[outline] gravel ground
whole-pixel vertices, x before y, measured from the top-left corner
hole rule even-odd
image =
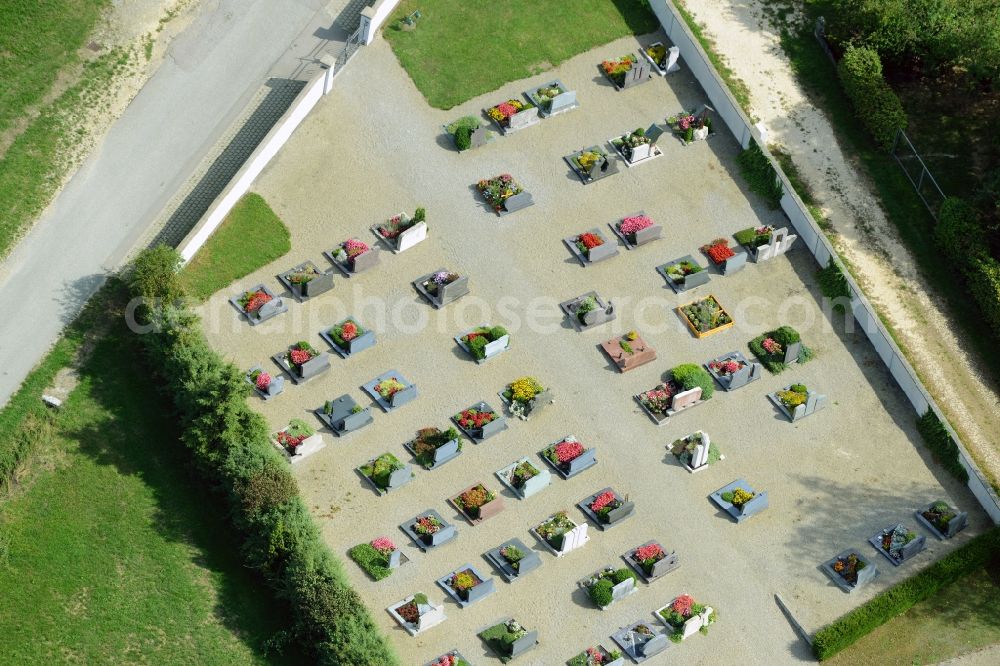
[[[653,270],[657,264],[691,253],[710,240],[762,222],[782,224],[783,218],[749,197],[735,170],[736,142],[727,133],[686,148],[665,135],[662,158],[583,187],[560,156],[703,102],[701,90],[686,71],[618,94],[598,75],[597,62],[638,48],[630,37],[574,58],[548,74],[517,82],[446,113],[429,108],[383,41],[362,50],[255,186],[292,229],[293,252],[208,301],[201,309],[212,344],[240,367],[261,363],[299,338],[325,348],[317,333],[350,312],[379,334],[379,345],[348,361],[332,358],[332,371],[265,404],[253,398],[274,429],[345,392],[370,405],[359,385],[395,367],[420,387],[420,398],[392,414],[375,413],[373,426],[340,440],[325,432],[327,448],[294,468],[305,497],[331,547],[340,555],[356,544],[386,533],[412,561],[386,580],[374,584],[349,560],[345,570],[408,665],[422,663],[456,646],[475,663],[485,663],[487,652],[474,633],[509,614],[540,634],[541,645],[518,663],[559,664],[632,620],[652,620],[651,612],[684,591],[720,611],[712,631],[670,649],[693,663],[784,663],[809,660],[809,652],[773,602],[779,593],[809,632],[981,532],[988,522],[969,494],[934,465],[918,441],[911,409],[862,335],[833,327],[820,311],[813,259],[804,248],[699,288],[695,295],[714,294],[736,316],[735,328],[701,341],[690,336],[671,309],[681,303]],[[527,529],[561,508],[583,521],[574,504],[608,484],[637,502],[636,516],[607,533],[594,528],[587,546],[559,560],[544,552],[542,568],[512,586],[497,580],[497,593],[464,610],[447,600],[448,622],[414,639],[395,626],[384,608],[418,590],[442,600],[434,580],[467,562],[492,573],[480,554],[514,535],[541,551]],[[466,442],[462,456],[437,471],[417,470],[413,483],[386,497],[376,497],[352,469],[386,450],[406,459],[402,445],[420,426],[446,426],[448,416],[481,399],[492,401],[507,382],[529,372],[556,391],[556,405],[479,446]],[[327,266],[319,253],[351,235],[371,241],[368,225],[419,205],[427,206],[429,240],[400,255],[385,254],[380,268],[350,280],[337,277],[333,291],[257,328],[239,322],[225,298],[262,280],[277,289],[276,274],[307,258]],[[783,322],[796,326],[818,357],[804,366],[715,397],[657,429],[631,399],[676,364],[703,361],[735,348],[745,352],[748,339]],[[493,471],[568,434],[596,447],[599,465],[569,481],[560,480],[525,502],[503,493],[506,508],[499,516],[472,528],[445,501],[477,480],[499,491]],[[442,125],[555,77],[577,89],[582,108],[460,156],[439,133]],[[864,542],[874,531],[900,520],[910,524],[917,505],[941,497],[970,512],[970,528],[950,543],[931,541],[927,553],[895,572]],[[683,567],[603,612],[593,609],[574,582],[651,538],[678,552]],[[665,228],[663,240],[585,269],[572,258],[560,239],[642,209]],[[861,548],[883,572],[871,589],[846,596],[819,571],[819,563],[849,547]],[[509,171],[533,194],[537,205],[501,219],[486,210],[472,188],[478,179]],[[708,494],[740,476],[769,493],[771,509],[739,526],[712,506]],[[455,348],[451,336],[483,320],[507,326],[512,332],[512,350],[479,367]],[[423,555],[396,529],[398,523],[431,506],[460,527],[456,542]],[[593,289],[619,304],[618,320],[581,334],[562,321],[555,303]],[[420,301],[409,281],[443,266],[470,275],[471,295],[439,312]],[[597,343],[636,327],[659,352],[658,361],[622,376],[612,369]],[[764,394],[798,380],[830,396],[828,408],[792,426],[771,407]],[[699,429],[707,431],[727,457],[709,470],[691,476],[666,452],[668,442]]]

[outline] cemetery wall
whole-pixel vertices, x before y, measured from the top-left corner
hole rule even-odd
[[[401,0],[377,0],[372,6],[364,8],[361,13],[361,26],[362,32],[361,39],[361,43],[367,45],[374,41],[378,33],[381,26],[398,5]]]
[[[739,106],[672,2],[668,0],[650,0],[649,4],[661,23],[670,41],[679,48],[683,66],[687,67],[699,82],[715,111],[744,149],[754,139],[775,168],[784,191],[780,205],[801,240],[810,250],[820,266],[826,266],[830,259],[838,255],[803,203],[767,147],[758,130]],[[960,463],[970,472],[968,486],[994,523],[1000,524],[1000,499],[958,437],[877,315],[873,307],[851,275],[844,272],[851,295],[851,309],[856,320],[909,400],[917,416],[923,415],[928,408],[934,411],[958,446]]]

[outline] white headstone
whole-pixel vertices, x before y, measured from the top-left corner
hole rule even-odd
[[[677,46],[673,46],[668,49],[668,57],[665,70],[668,74],[680,70],[680,67],[677,63],[679,56],[679,49]]]
[[[402,232],[397,239],[397,252],[402,252],[412,247],[418,243],[426,239],[428,231],[426,222],[421,222]]]

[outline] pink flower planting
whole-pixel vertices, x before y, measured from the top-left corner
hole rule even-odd
[[[300,366],[312,359],[310,352],[300,349],[292,349],[290,352],[290,358],[292,363],[297,366]]]
[[[628,217],[623,219],[619,227],[620,232],[624,234],[633,234],[639,231],[647,228],[653,225],[652,220],[647,216],[642,215],[638,216]]]
[[[270,385],[271,381],[271,377],[268,373],[264,372],[260,372],[257,376],[255,381],[255,385],[258,390],[263,391],[267,391]]]
[[[588,665],[600,665],[604,663],[604,656],[596,647],[588,647],[585,652],[588,660]]]
[[[722,361],[712,361],[709,365],[712,370],[722,375],[731,375],[739,371],[743,366],[743,364],[734,360],[729,359]]]
[[[343,247],[346,252],[349,259],[353,259],[359,255],[369,250],[369,246],[362,241],[354,239],[348,239],[343,245]]]
[[[567,463],[580,456],[584,450],[581,443],[573,441],[564,441],[555,445],[554,450],[559,463]]]
[[[659,559],[663,554],[662,548],[657,544],[650,544],[636,549],[633,555],[635,559],[640,562],[655,559]]]
[[[371,541],[371,546],[383,556],[387,556],[397,549],[395,545],[388,537],[381,536]]]
[[[670,608],[684,617],[690,617],[692,608],[694,604],[694,600],[690,595],[684,594],[675,599]]]
[[[444,655],[432,664],[431,666],[457,666],[457,659],[453,654]]]
[[[592,511],[597,512],[614,502],[617,499],[614,493],[610,491],[606,491],[598,496],[591,502],[590,507]]]
[[[769,234],[774,231],[774,227],[769,225],[765,225],[763,226],[755,227],[754,232],[757,236]]]
[[[782,348],[780,344],[772,338],[768,337],[761,342],[762,346],[767,353],[772,354],[777,354],[782,352]]]

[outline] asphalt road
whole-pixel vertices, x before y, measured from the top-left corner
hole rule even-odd
[[[326,0],[205,0],[191,25],[171,42],[164,62],[34,227],[0,268],[0,405],[5,404],[13,392],[123,257],[268,75],[291,75],[271,70],[275,65],[289,62],[289,49],[302,48],[296,41],[327,4]]]

